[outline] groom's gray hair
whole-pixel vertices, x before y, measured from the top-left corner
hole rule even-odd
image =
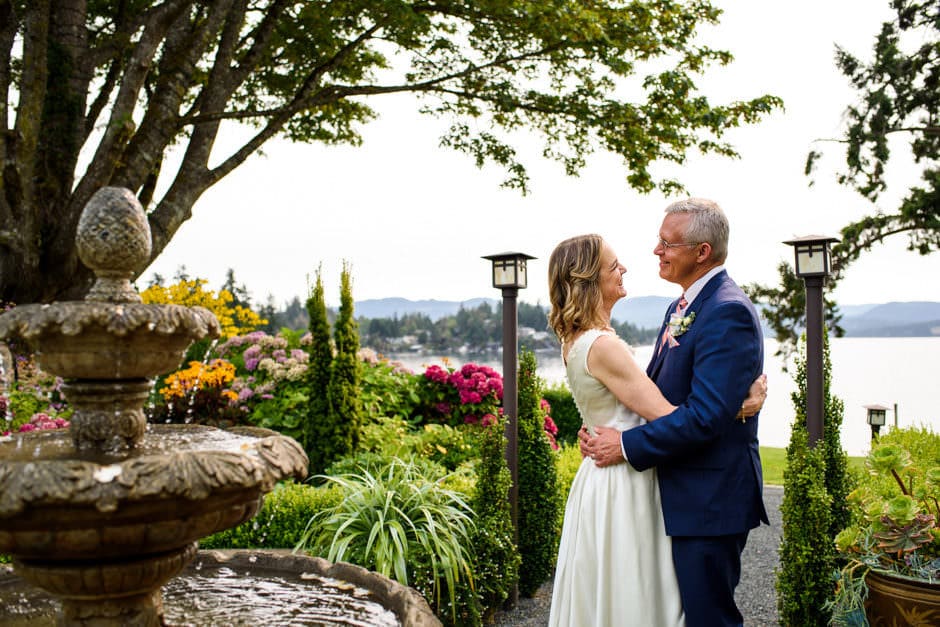
[[[726,216],[720,206],[714,201],[701,198],[688,198],[671,204],[665,209],[665,213],[687,213],[692,217],[685,235],[687,243],[710,243],[712,250],[712,259],[721,265],[727,259],[728,245],[730,227]]]

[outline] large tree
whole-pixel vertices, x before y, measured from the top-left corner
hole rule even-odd
[[[545,156],[560,161],[568,174],[576,174],[591,151],[601,148],[623,156],[629,185],[642,191],[679,189],[678,180],[654,177],[650,167],[659,162],[683,163],[689,151],[733,155],[734,149],[721,139],[725,129],[752,122],[781,103],[773,96],[716,105],[698,90],[694,80],[711,64],[727,64],[732,56],[698,40],[698,26],[717,22],[720,12],[706,0],[605,1],[571,0],[0,0],[0,93],[4,95],[0,212],[0,299],[24,302],[79,296],[92,279],[77,257],[73,241],[79,213],[93,192],[105,185],[129,187],[147,207],[156,257],[190,215],[199,197],[275,136],[299,142],[359,143],[361,129],[375,114],[368,103],[385,93],[412,92],[422,97],[422,111],[451,122],[441,144],[470,154],[479,165],[490,160],[507,169],[506,184],[526,190],[527,174],[510,142],[514,131],[535,131],[542,137]],[[252,125],[255,134],[231,154],[213,154],[213,144],[226,121]],[[181,155],[181,167],[170,173],[161,167],[170,149]]]
[[[842,48],[836,48],[836,63],[858,94],[858,101],[846,108],[844,135],[836,141],[845,148],[845,168],[836,175],[839,183],[851,188],[872,202],[872,211],[842,228],[839,243],[833,247],[833,276],[829,281],[830,289],[843,277],[851,264],[876,244],[903,233],[908,239],[908,250],[923,255],[935,253],[940,247],[940,3],[935,1],[890,0],[894,19],[883,24],[875,39],[872,60],[866,64]],[[749,286],[751,295],[770,304],[766,315],[786,353],[792,352],[805,319],[803,286],[787,263],[779,267],[781,282],[779,287]],[[911,186],[895,206],[885,206],[881,199],[888,186],[887,173],[892,154],[892,138],[904,138],[914,161],[921,169],[921,183]],[[827,300],[827,320],[835,333],[841,335],[835,303]],[[810,151],[805,172],[811,176],[821,151]]]

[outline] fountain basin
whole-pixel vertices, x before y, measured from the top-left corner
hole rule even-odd
[[[120,453],[92,452],[76,449],[67,431],[40,431],[24,433],[0,444],[0,550],[25,560],[105,558],[122,557],[138,552],[154,554],[175,550],[209,534],[240,524],[256,513],[262,495],[272,490],[277,481],[290,478],[305,479],[307,456],[297,442],[268,429],[244,428],[228,431],[197,425],[151,425],[140,444],[133,451]]]
[[[133,449],[117,451],[79,449],[65,430],[22,433],[0,443],[0,553],[12,554],[14,570],[20,577],[62,599],[62,623],[82,625],[105,619],[109,624],[162,625],[163,607],[160,587],[182,570],[195,554],[198,538],[238,525],[256,514],[263,494],[272,490],[278,481],[290,478],[303,480],[307,471],[307,456],[297,442],[268,429],[248,428],[226,431],[198,425],[152,425]]]
[[[164,608],[166,623],[177,626],[258,625],[273,627],[304,625],[337,626],[355,625],[425,627],[438,627],[442,624],[419,593],[379,574],[348,563],[332,563],[320,558],[297,554],[284,550],[199,550],[189,566],[164,588]],[[0,565],[0,622],[14,626],[46,627],[54,624],[56,608],[54,599],[41,590],[28,584]]]
[[[22,305],[0,316],[0,337],[19,337],[35,349],[40,367],[65,379],[102,380],[145,379],[177,369],[184,351],[195,340],[219,336],[219,326],[215,316],[205,308],[162,304],[124,303],[108,303],[85,301],[74,301],[62,303]]]

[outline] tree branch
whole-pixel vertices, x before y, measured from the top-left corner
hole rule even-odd
[[[181,131],[183,126],[180,113],[184,101],[193,88],[198,62],[213,44],[229,13],[234,0],[213,0],[210,6],[204,8],[205,15],[200,14],[192,18],[187,14],[181,14],[167,36],[156,73],[158,80],[145,115],[138,130],[127,144],[121,160],[125,165],[115,172],[117,182],[136,191],[153,171],[164,150]],[[194,181],[197,170],[204,170],[215,136],[214,132],[197,136],[195,131],[191,137],[177,178]],[[206,153],[203,159],[193,159],[193,150]]]
[[[74,190],[73,199],[81,207],[95,190],[111,182],[111,177],[117,165],[118,158],[134,131],[133,113],[142,88],[153,63],[154,56],[164,41],[170,28],[188,4],[183,0],[168,0],[168,2],[155,8],[153,12],[148,13],[141,36],[131,56],[112,108],[110,117],[104,134],[86,172]]]

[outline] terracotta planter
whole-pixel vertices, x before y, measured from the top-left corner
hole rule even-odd
[[[882,571],[869,571],[865,578],[870,592],[865,610],[871,627],[933,626],[940,625],[940,582],[933,582],[905,577]]]

